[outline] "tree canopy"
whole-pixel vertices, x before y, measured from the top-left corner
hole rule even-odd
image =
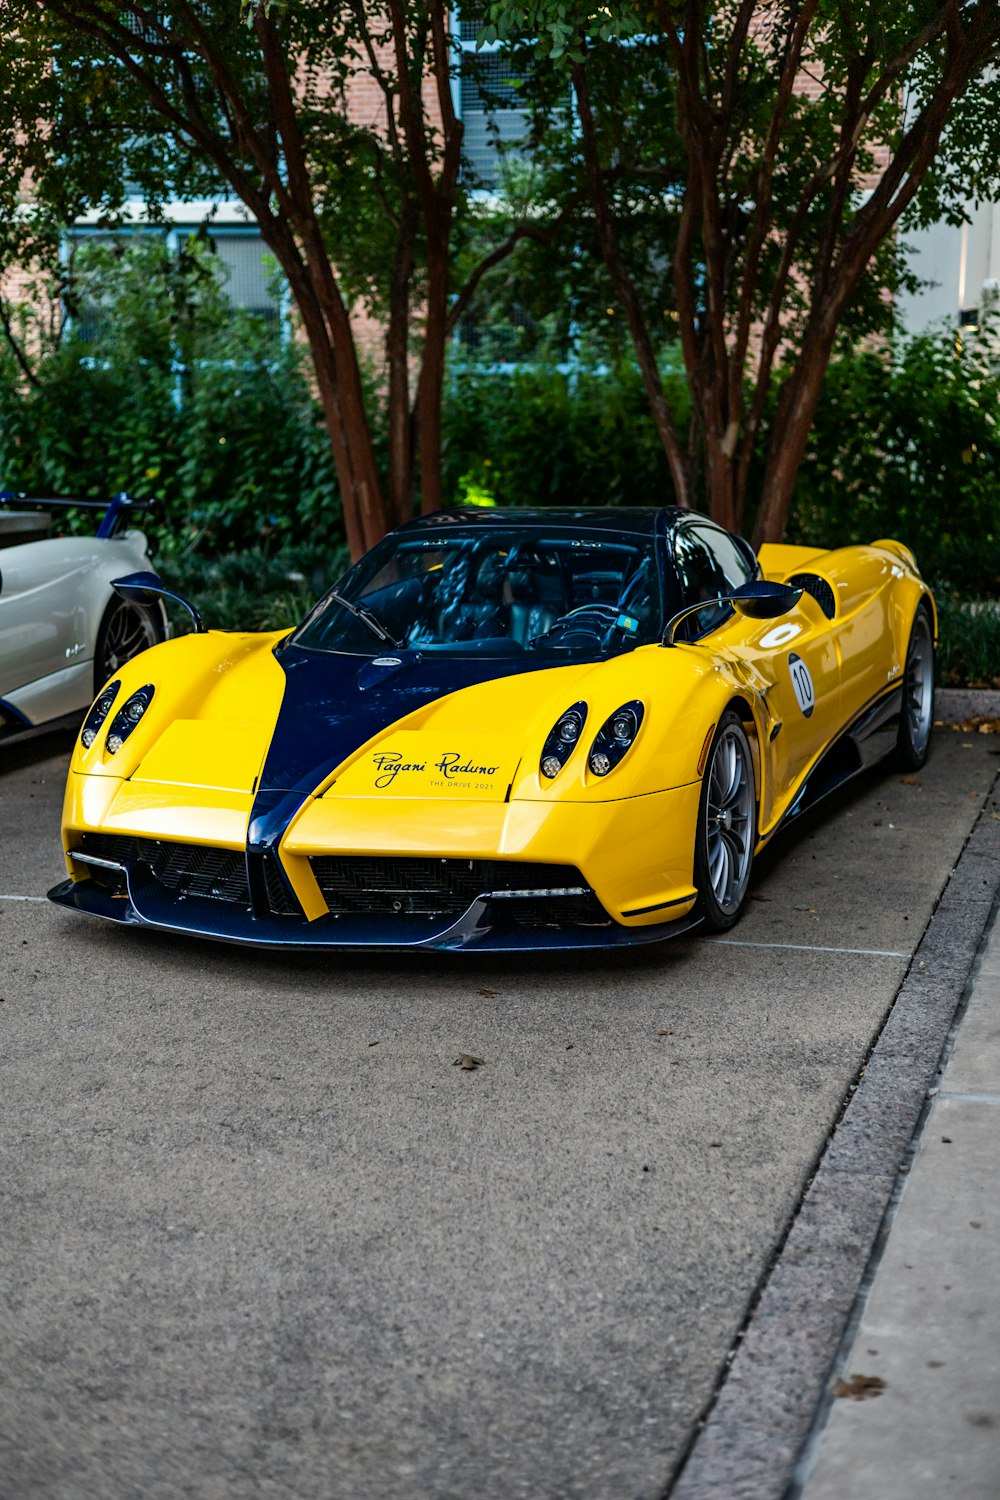
[[[907,228],[941,218],[960,223],[970,199],[996,196],[1000,185],[1000,86],[992,69],[1000,50],[1000,8],[991,0],[675,0],[594,6],[575,0],[537,0],[518,6],[497,0],[487,5],[483,42],[534,43],[540,66],[561,74],[573,98],[579,151],[601,253],[632,338],[680,503],[705,496],[714,516],[728,526],[743,525],[750,471],[775,386],[779,392],[765,458],[757,540],[780,537],[828,363],[839,336],[857,337],[885,326],[893,294],[907,274],[900,247]],[[676,338],[686,371],[696,421],[684,432],[666,398],[659,370],[663,347]],[[656,226],[658,261],[669,290],[649,281],[631,245],[637,215]],[[624,54],[634,58],[631,95],[606,87]],[[656,111],[657,129],[643,128],[643,117]]]
[[[97,208],[110,224],[124,212],[129,192],[141,194],[153,221],[167,198],[238,198],[250,210],[289,285],[311,352],[338,473],[348,540],[356,556],[411,510],[417,488],[425,510],[440,507],[441,395],[447,339],[476,285],[524,239],[546,232],[537,211],[518,224],[492,214],[495,237],[457,270],[463,223],[475,211],[475,178],[461,172],[462,128],[451,87],[458,67],[442,2],[326,5],[315,0],[241,8],[237,0],[173,0],[122,7],[116,0],[8,0],[0,80],[0,263],[58,270],[59,235],[84,210]],[[367,337],[379,346],[388,411],[389,451],[385,485],[376,457],[361,368],[366,344],[359,337],[359,309],[374,316]]]
[[[137,190],[153,223],[168,198],[239,198],[255,219],[289,287],[310,349],[342,495],[347,538],[355,556],[413,510],[442,505],[442,389],[448,346],[465,316],[488,317],[492,291],[557,324],[567,349],[625,326],[679,504],[704,504],[724,525],[742,527],[752,492],[760,493],[756,539],[780,537],[832,350],[890,327],[894,293],[908,276],[903,250],[908,225],[963,218],[968,201],[1000,193],[1000,7],[992,0],[670,0],[592,7],[579,0],[469,0],[462,25],[509,56],[526,138],[509,154],[503,189],[485,194],[463,155],[463,124],[455,99],[460,74],[477,63],[456,46],[452,15],[440,0],[351,0],[339,7],[312,0],[176,0],[121,6],[115,0],[8,0],[0,65],[0,268],[33,267],[59,286],[63,229],[89,209],[115,224]],[[372,400],[386,403],[387,455],[376,453]],[[30,375],[30,360],[1,301],[6,330]],[[378,366],[375,398],[362,368],[373,345]],[[685,399],[664,371],[683,367]],[[357,311],[372,315],[362,335]]]

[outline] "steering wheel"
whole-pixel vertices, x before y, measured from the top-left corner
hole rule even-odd
[[[618,622],[619,610],[617,606],[604,603],[589,603],[576,607],[556,620],[548,631],[531,641],[531,649],[540,646],[566,648],[585,646],[595,639],[601,643]]]

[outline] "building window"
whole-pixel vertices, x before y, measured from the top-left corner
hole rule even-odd
[[[477,42],[482,23],[478,21],[464,21],[458,15],[453,33],[456,45],[462,55],[456,106],[464,125],[463,148],[467,168],[476,184],[488,189],[502,186],[507,168],[516,158],[517,147],[524,138],[529,124],[529,112],[523,104],[523,85],[528,76],[529,63],[519,59],[497,42],[479,49]]]

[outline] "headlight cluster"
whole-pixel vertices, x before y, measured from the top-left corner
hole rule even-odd
[[[131,695],[112,720],[107,736],[106,745],[109,754],[116,754],[144,715],[154,695],[154,687],[150,684],[141,688]]]
[[[616,767],[633,744],[644,716],[644,706],[641,701],[633,700],[623,705],[607,719],[592,743],[588,758],[588,767],[593,775],[603,777]],[[588,713],[586,702],[576,702],[561,715],[547,737],[542,750],[539,769],[542,776],[550,780],[556,777],[568,761],[581,737]]]
[[[638,700],[633,700],[619,707],[605,722],[595,739],[591,748],[588,763],[591,773],[602,778],[617,766],[633,744],[644,716],[644,704]]]
[[[549,780],[557,776],[569,758],[578,742],[586,720],[588,710],[586,702],[579,702],[574,704],[562,714],[550,732],[544,744],[540,761],[540,771]]]
[[[116,680],[106,686],[95,701],[87,716],[81,732],[81,742],[85,749],[89,749],[96,739],[98,733],[113,705],[120,686],[120,681]]]

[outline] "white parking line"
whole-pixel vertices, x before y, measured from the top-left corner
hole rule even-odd
[[[748,948],[863,956],[888,957],[907,959],[913,956],[908,953],[892,950],[876,950],[861,948],[838,947],[818,945],[807,945],[714,938],[703,938],[699,941],[722,946],[735,946]],[[12,894],[0,894],[0,901],[23,902],[47,904],[47,897]]]
[[[704,938],[702,941],[720,945],[767,949],[776,949],[803,952],[828,953],[850,955],[888,957],[909,959],[912,954],[893,950],[874,950],[862,948],[840,947],[767,942],[758,942],[743,940],[731,940],[716,938]]]

